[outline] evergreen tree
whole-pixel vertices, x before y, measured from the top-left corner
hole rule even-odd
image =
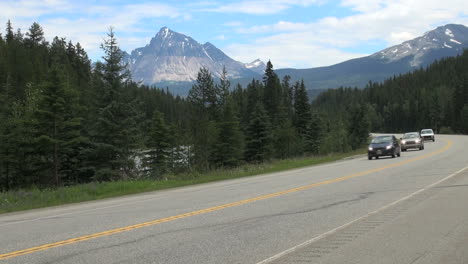
[[[306,142],[305,150],[310,153],[313,154],[319,154],[319,152],[323,137],[323,122],[322,118],[317,111],[312,111],[309,125],[307,129],[307,132],[305,136],[305,144]]]
[[[164,120],[162,112],[156,111],[155,110],[151,124],[151,128],[149,134],[148,141],[146,145],[149,149],[149,151],[145,153],[147,156],[144,160],[144,167],[148,169],[150,174],[154,177],[158,179],[168,170],[168,165],[169,157],[171,149],[171,144],[170,131]]]
[[[364,106],[354,106],[351,110],[349,116],[349,126],[348,128],[351,148],[354,150],[362,146],[367,142],[369,135],[370,123],[366,114]]]
[[[212,120],[218,119],[219,115],[219,107],[220,103],[219,98],[220,94],[219,87],[214,84],[213,78],[211,74],[207,68],[202,67],[198,73],[197,78],[197,83],[193,85],[188,95],[188,101],[192,103],[193,105],[204,113],[206,113],[209,115],[209,119]]]
[[[281,107],[279,112],[277,126],[273,130],[274,152],[276,157],[282,159],[294,156],[299,152],[300,146],[300,141],[294,128],[292,124],[292,120],[288,116],[288,112],[285,107]]]
[[[250,162],[263,162],[271,158],[272,150],[273,139],[271,133],[271,127],[268,116],[265,111],[261,102],[258,102],[253,113],[251,120],[247,128],[246,135],[246,142],[245,159]]]
[[[76,149],[74,149],[81,139],[80,124],[81,126],[81,119],[73,114],[76,114],[73,108],[76,103],[76,98],[70,89],[64,82],[60,72],[57,68],[53,68],[51,71],[47,80],[42,86],[40,100],[36,111],[37,129],[38,136],[37,140],[41,154],[50,165],[46,169],[51,177],[51,181],[57,186],[62,184],[62,180],[67,175],[63,173],[64,168],[68,168],[70,174],[73,166],[67,163],[75,159],[78,154]]]
[[[230,86],[230,82],[228,78],[227,71],[225,67],[223,67],[222,73],[220,78],[220,82],[219,87],[215,90],[218,90],[220,95],[219,102],[220,105],[224,107],[228,100]]]
[[[28,37],[28,43],[33,46],[37,46],[38,45],[42,42],[44,41],[44,33],[42,28],[38,23],[34,22],[29,29],[29,33],[28,31],[26,34]]]
[[[263,78],[264,86],[264,106],[270,118],[270,122],[271,122],[275,125],[277,121],[278,115],[283,102],[281,90],[282,90],[281,86],[280,81],[277,75],[274,71],[271,61],[268,61],[266,66],[265,73]]]
[[[9,19],[6,26],[6,39],[7,43],[11,43],[12,42],[14,38],[14,34],[12,25]]]
[[[216,141],[214,147],[212,158],[215,164],[220,167],[233,167],[239,164],[242,159],[244,149],[243,146],[243,140],[242,135],[239,129],[239,123],[237,119],[233,110],[232,102],[229,99],[224,106],[223,116],[222,120],[218,125],[218,133]]]
[[[129,101],[122,94],[125,87],[124,85],[129,75],[125,65],[120,64],[123,56],[118,46],[113,29],[110,28],[107,38],[101,46],[105,54],[103,58],[106,63],[96,66],[95,72],[96,76],[95,83],[100,90],[99,106],[96,120],[92,134],[95,147],[95,165],[97,169],[96,176],[97,180],[123,179],[129,177],[134,164],[131,156],[136,146],[136,136],[132,131],[136,128],[135,118],[135,110]]]
[[[304,138],[307,132],[307,128],[309,124],[310,118],[310,109],[309,100],[303,79],[300,84],[297,82],[294,88],[295,91],[294,96],[294,114],[295,112],[294,125],[299,135]]]

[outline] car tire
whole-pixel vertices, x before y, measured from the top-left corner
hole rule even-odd
[[[379,156],[374,157],[377,159],[379,159]]]
[[[405,150],[407,149],[402,149],[403,152],[407,151]]]
[[[372,156],[368,156],[368,160],[372,160]]]
[[[401,152],[400,150],[397,154],[397,157],[400,157],[401,156]]]
[[[391,156],[393,158],[395,158],[396,154],[395,151],[394,151]]]

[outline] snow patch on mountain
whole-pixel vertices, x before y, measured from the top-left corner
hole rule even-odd
[[[261,67],[261,62],[256,66],[249,68],[243,63],[234,60],[210,43],[201,44],[190,37],[173,31],[166,27],[162,27],[146,47],[137,48],[125,56],[125,60],[128,64],[134,80],[148,84],[152,84],[160,82],[173,81],[183,82],[196,80],[199,71],[201,67],[207,68],[213,75],[216,78],[220,77],[224,68],[226,68],[229,78],[237,78],[255,76],[259,73],[257,67]]]
[[[424,59],[427,54],[436,52],[443,49],[453,49],[457,52],[462,52],[464,48],[468,48],[468,28],[462,25],[449,24],[449,25],[439,27],[434,30],[427,32],[422,36],[405,42],[399,45],[393,46],[372,55],[371,56],[379,59],[386,63],[390,63],[398,61],[411,56],[409,62],[412,67],[418,67],[426,60]],[[458,45],[449,45],[449,43],[454,43]],[[455,39],[455,34],[458,37]]]
[[[454,36],[453,32],[449,29],[447,28],[445,31],[445,35],[446,35],[453,38]]]

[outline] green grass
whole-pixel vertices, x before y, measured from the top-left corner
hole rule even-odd
[[[243,165],[237,168],[231,169],[216,170],[205,173],[187,173],[175,175],[168,175],[166,180],[157,181],[153,180],[141,180],[125,181],[105,182],[99,183],[95,182],[91,183],[53,189],[35,189],[4,192],[0,193],[0,214],[5,213],[61,205],[133,194],[166,189],[190,185],[237,178],[281,171],[297,168],[316,165],[337,160],[364,153],[364,149],[363,150],[340,154],[333,154],[325,156],[309,157],[273,161],[268,163]]]

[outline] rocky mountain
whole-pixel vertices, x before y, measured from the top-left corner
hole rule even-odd
[[[351,87],[363,87],[370,81],[379,82],[396,75],[404,73],[427,66],[437,60],[445,57],[456,56],[468,47],[468,28],[462,25],[449,24],[437,28],[426,33],[422,36],[388,48],[365,57],[349,60],[332,66],[304,69],[275,69],[280,78],[286,75],[290,75],[293,81],[304,79],[305,83],[309,90],[309,94],[313,97],[323,90],[342,86]],[[131,53],[126,55],[125,59],[128,63],[134,80],[149,84],[154,84],[159,87],[169,87],[175,94],[186,95],[196,78],[200,67],[207,67],[213,74],[215,78],[220,76],[223,68],[226,67],[229,76],[233,85],[239,83],[245,87],[253,78],[261,79],[266,65],[260,59],[249,63],[235,61],[211,43],[200,44],[190,37],[173,31],[164,26],[145,47],[135,49]]]
[[[437,60],[446,57],[455,56],[461,54],[464,49],[468,48],[468,28],[463,25],[448,24],[437,28],[424,34],[423,36],[410,40],[375,53],[369,56],[350,60],[331,66],[306,69],[280,69],[276,71],[280,76],[289,75],[295,80],[299,80],[303,78],[306,84],[309,89],[323,89],[341,87],[339,86],[363,87],[371,80],[375,82],[379,82],[398,74],[407,72],[427,66]]]
[[[162,27],[149,44],[144,47],[135,49],[131,53],[124,56],[124,60],[128,63],[132,76],[135,81],[140,81],[146,84],[159,84],[191,82],[196,80],[198,71],[202,67],[208,68],[213,74],[215,78],[220,77],[224,66],[230,78],[257,77],[265,69],[265,64],[259,60],[246,64],[234,60],[210,43],[201,44],[190,37],[173,31],[166,27]]]

